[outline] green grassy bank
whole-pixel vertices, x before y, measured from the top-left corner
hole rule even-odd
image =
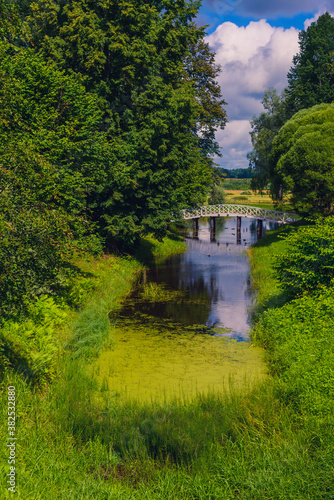
[[[104,403],[97,404],[94,395],[99,389],[94,381],[87,377],[85,368],[90,359],[109,337],[82,344],[80,334],[68,344],[69,335],[63,327],[62,333],[67,354],[60,356],[53,382],[31,386],[18,374],[6,369],[0,403],[6,408],[8,385],[16,387],[17,411],[17,444],[16,449],[17,497],[27,499],[176,499],[274,499],[309,500],[333,498],[334,487],[333,468],[332,388],[333,352],[333,301],[329,288],[320,288],[292,301],[281,288],[273,270],[274,254],[288,252],[287,244],[275,232],[253,248],[250,256],[253,282],[258,292],[253,341],[265,346],[271,378],[265,383],[240,394],[232,390],[226,395],[199,395],[196,399],[157,404],[117,403],[105,394]],[[128,291],[140,266],[131,260],[112,259],[96,262],[102,282],[106,265],[111,266],[102,287],[91,294],[85,306],[89,309],[101,292],[103,305],[110,299],[106,287],[110,278],[112,290],[129,280],[118,300],[114,300],[115,307]],[[1,460],[3,498],[12,498],[6,490],[8,449],[3,446]],[[8,427],[2,426],[1,433],[2,443],[6,440]],[[73,318],[72,325],[78,325],[84,309]],[[288,228],[278,231],[292,234],[296,229]],[[129,267],[122,277],[121,270],[126,262]]]

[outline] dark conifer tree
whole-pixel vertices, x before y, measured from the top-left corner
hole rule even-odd
[[[287,101],[286,101],[289,117],[301,109],[308,108],[321,103],[331,103],[334,99],[334,18],[327,12],[321,16],[306,29],[300,32],[299,37],[299,44],[300,48],[299,52],[293,59],[294,64],[288,74]]]

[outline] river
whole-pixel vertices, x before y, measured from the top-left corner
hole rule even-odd
[[[203,392],[229,390],[251,385],[256,380],[265,377],[266,371],[262,349],[252,346],[249,341],[250,319],[252,296],[249,279],[249,267],[246,249],[257,240],[256,220],[243,218],[237,244],[236,218],[219,218],[216,222],[215,240],[210,239],[209,219],[200,219],[197,239],[192,238],[192,226],[190,220],[185,233],[187,248],[185,253],[171,257],[162,264],[154,266],[146,273],[136,291],[117,315],[111,319],[115,342],[114,347],[103,352],[94,366],[94,372],[102,391],[119,400],[130,398],[142,401],[168,400],[174,397],[188,399]],[[269,223],[263,222],[263,232],[272,227]]]

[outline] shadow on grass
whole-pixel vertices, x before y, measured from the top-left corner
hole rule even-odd
[[[279,308],[286,304],[290,300],[283,291],[278,291],[270,297],[259,304],[255,306],[252,312],[252,322],[255,324],[263,312],[267,310],[271,310]]]
[[[252,313],[252,322],[256,323],[259,317],[264,311],[276,309],[281,307],[285,304],[290,301],[290,299],[285,292],[274,286],[272,288],[272,292],[268,293],[266,297],[261,299],[254,307]],[[277,245],[294,232],[301,226],[309,224],[309,221],[301,221],[303,220],[287,225],[285,225],[273,231],[269,231],[264,238],[253,245],[254,249],[267,248],[267,249],[273,245]],[[274,251],[270,250],[270,255],[273,256],[281,251],[277,249]],[[265,267],[265,262],[262,262],[262,267]],[[267,264],[271,267],[271,262]],[[266,280],[262,276],[261,280]]]
[[[133,250],[132,255],[138,262],[144,265],[152,265],[156,259],[155,252],[156,246],[153,239],[152,241],[149,237],[145,237],[140,239],[135,249]],[[172,224],[167,232],[166,237],[170,240],[177,242],[180,242],[184,240],[184,231],[185,229],[184,224],[178,223]],[[160,242],[164,241],[161,238]]]
[[[141,239],[133,253],[133,255],[137,261],[144,265],[148,265],[153,263],[154,261],[154,243],[149,240],[145,239]]]
[[[292,232],[296,230],[299,224],[300,225],[297,221],[297,223],[293,223],[289,225],[285,225],[273,231],[268,231],[263,239],[258,240],[253,246],[255,247],[264,248],[262,247],[267,247],[278,242],[283,238],[287,237]]]

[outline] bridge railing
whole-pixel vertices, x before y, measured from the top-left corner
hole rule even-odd
[[[214,217],[221,216],[225,217],[234,216],[240,216],[261,219],[265,219],[285,223],[290,223],[298,220],[299,218],[296,214],[292,213],[268,209],[257,207],[253,207],[246,205],[224,204],[219,205],[212,205],[204,206],[192,209],[186,209],[181,211],[182,220],[192,219],[202,217]]]

